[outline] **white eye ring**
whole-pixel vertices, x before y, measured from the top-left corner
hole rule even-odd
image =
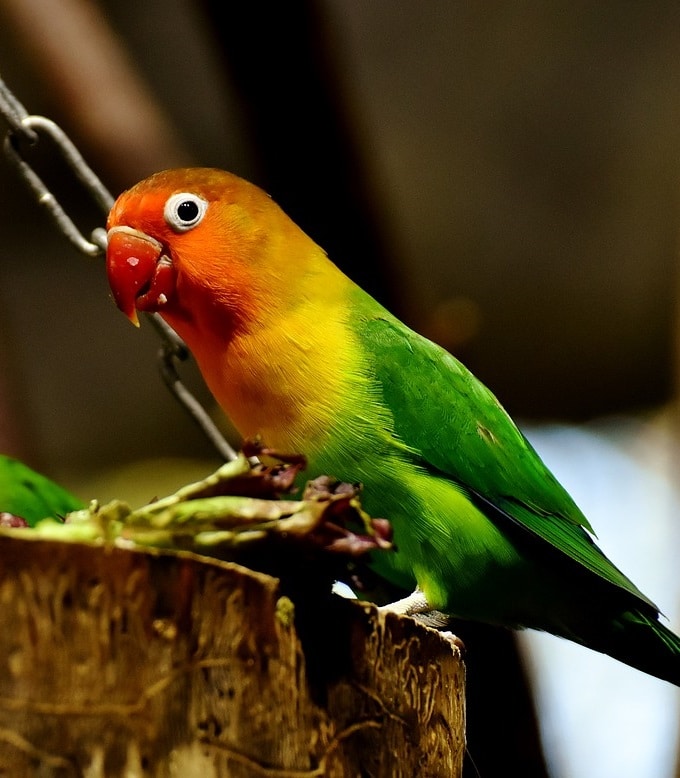
[[[164,218],[167,224],[176,232],[185,232],[197,226],[202,220],[208,208],[208,202],[196,194],[186,192],[182,192],[171,195],[166,202],[164,209]]]

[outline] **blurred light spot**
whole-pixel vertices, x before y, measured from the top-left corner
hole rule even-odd
[[[481,328],[482,315],[480,307],[477,302],[469,298],[460,296],[446,299],[438,303],[425,320],[423,327],[423,334],[450,351],[455,351],[467,344],[476,337]]]

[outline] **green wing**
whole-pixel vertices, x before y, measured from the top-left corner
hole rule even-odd
[[[592,530],[584,515],[548,469],[492,393],[450,354],[408,328],[375,303],[362,300],[363,309],[370,312],[355,323],[357,335],[368,353],[386,404],[393,414],[396,433],[414,453],[415,463],[455,482],[476,502],[492,521],[499,521],[500,515],[545,541],[601,578],[639,598],[658,611],[657,607],[620,571],[606,558],[587,532]]]
[[[48,517],[62,517],[66,513],[83,508],[83,502],[52,481],[15,459],[0,454],[0,512],[7,512],[23,518],[31,526],[41,519]]]

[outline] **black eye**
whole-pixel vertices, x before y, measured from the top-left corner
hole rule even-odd
[[[206,212],[208,206],[208,202],[194,193],[174,193],[167,201],[164,208],[164,217],[167,224],[174,230],[178,232],[183,232],[191,229],[201,222]]]
[[[185,200],[177,205],[176,210],[177,217],[184,223],[193,223],[198,217],[200,212],[197,203],[192,200]]]

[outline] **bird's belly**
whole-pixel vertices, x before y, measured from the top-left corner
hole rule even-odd
[[[373,553],[373,566],[376,572],[395,584],[407,588],[416,584],[422,589],[433,608],[461,618],[514,627],[530,626],[535,617],[547,619],[546,611],[559,600],[550,566],[526,553],[522,542],[517,542],[516,533],[499,528],[451,481],[420,471],[411,471],[406,475],[376,476],[364,471],[362,502],[371,516],[389,518],[394,530],[395,552]]]

